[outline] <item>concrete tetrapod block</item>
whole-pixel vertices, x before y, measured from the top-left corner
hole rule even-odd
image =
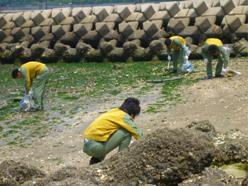
[[[133,22],[136,21],[134,22],[139,21],[137,22],[141,21],[145,21],[146,19],[142,13],[135,12],[133,13],[124,20],[127,22]]]
[[[143,23],[143,30],[150,36],[154,35],[156,33],[160,30],[161,30],[162,24],[163,22],[159,20],[157,21],[147,21]]]
[[[157,4],[142,4],[141,7],[141,13],[143,13],[143,15],[147,18],[145,19],[149,19],[158,11],[159,7]]]
[[[240,0],[238,5],[248,5],[248,1],[246,0]]]
[[[179,35],[183,37],[188,37],[188,36],[192,37],[200,35],[200,32],[197,26],[189,26],[187,27],[180,32]]]
[[[239,38],[243,37],[247,38],[248,24],[244,24],[242,25],[237,29],[235,33],[236,33],[236,34]]]
[[[189,10],[190,9],[183,9],[179,11],[174,17],[175,18],[186,18],[188,14]]]
[[[19,40],[26,35],[28,35],[30,31],[30,28],[23,28],[23,29],[19,27],[15,27],[12,31],[11,35],[12,33],[12,35],[15,39],[17,42]]]
[[[46,10],[43,10],[41,13],[41,15],[45,18],[43,19],[51,18],[52,12],[52,10],[50,9]]]
[[[13,18],[12,19],[16,26],[20,26],[26,22],[26,21],[23,16],[23,12],[17,12],[19,13],[14,13]]]
[[[177,2],[167,2],[165,3],[160,3],[160,10],[167,10],[170,16],[172,17],[177,14],[180,10],[179,6],[178,6]]]
[[[123,41],[123,39],[122,35],[115,30],[113,30],[111,31],[103,37],[106,41],[112,40]]]
[[[222,28],[216,25],[212,25],[205,33],[207,37],[219,37],[223,32],[223,30],[221,29]]]
[[[235,8],[235,4],[234,4],[233,0],[221,0],[220,3],[222,8],[227,15],[233,8]]]
[[[203,32],[204,32],[210,28],[211,26],[215,24],[216,20],[216,16],[207,16],[205,17],[197,17],[195,21],[195,25],[198,26],[199,29]]]
[[[74,24],[73,27],[73,32],[79,37],[81,37],[88,33],[88,32],[92,30],[93,26],[93,24],[91,23],[88,23],[84,24]]]
[[[220,7],[213,7],[211,8],[210,8],[205,12],[201,15],[203,16],[224,16],[225,15],[223,9]]]
[[[62,11],[61,9],[53,9],[52,12],[51,19],[52,17],[54,21],[57,25],[58,24],[63,21],[66,17]]]
[[[125,22],[121,22],[123,23],[119,24],[119,32],[126,38],[130,35],[136,30],[137,30],[138,26],[138,22],[131,22],[127,23]]]
[[[59,41],[64,44],[69,45],[72,47],[75,47],[77,43],[79,40],[79,39],[75,33],[73,32],[66,32]]]
[[[75,21],[74,17],[67,17],[59,24],[62,25],[71,25],[75,23]]]
[[[172,18],[169,20],[168,27],[169,29],[173,31],[173,32],[177,34],[181,32],[184,28],[188,26],[190,22],[190,18],[182,18],[178,19]]]
[[[53,18],[48,18],[46,19],[42,22],[38,25],[40,26],[50,26],[55,25],[55,22]]]
[[[220,0],[208,0],[207,2],[210,8],[211,7],[220,7],[221,5],[220,4]]]
[[[84,23],[82,24],[87,23],[94,23],[98,21],[97,17],[94,15],[90,15],[88,16],[81,21],[80,23]]]
[[[149,20],[151,21],[156,20],[165,20],[163,21],[168,20],[170,19],[170,16],[168,12],[166,11],[159,11],[154,14],[153,15]]]
[[[90,31],[81,38],[84,42],[89,43],[95,44],[98,43],[98,42],[101,38],[98,32],[94,30],[95,31]]]
[[[30,18],[34,23],[36,25],[38,25],[46,19],[42,16],[41,11],[37,10],[35,11],[33,11]]]
[[[122,20],[118,14],[112,14],[108,16],[102,21],[105,22],[111,22],[120,23]]]
[[[70,29],[70,25],[54,25],[51,27],[51,31],[57,39],[61,38],[67,31],[68,33]]]
[[[0,14],[0,28],[1,28],[7,23],[5,19],[4,18],[4,14]]]
[[[244,15],[226,15],[223,20],[222,23],[224,25],[228,26],[231,30],[232,31],[236,31],[241,25],[245,23],[246,19],[246,16]]]
[[[136,7],[134,6],[136,5],[115,5],[114,10],[115,8],[116,13],[119,14],[122,19],[125,19],[133,13],[134,13]]]
[[[102,36],[103,36],[110,32],[114,28],[115,24],[114,22],[106,22],[108,23],[102,22],[97,22],[96,25],[96,31]]]
[[[117,40],[106,41],[102,40],[101,42],[100,40],[99,47],[99,48],[104,55],[106,55],[111,51],[117,46]]]
[[[233,9],[232,10],[228,15],[242,15],[246,14],[246,12],[247,6],[238,6]]]
[[[9,29],[13,29],[15,27],[15,23],[11,21],[9,22],[8,22],[1,28],[4,30]]]
[[[136,40],[134,39],[145,40],[147,37],[147,35],[145,31],[143,30],[135,30],[132,34],[128,36],[127,40]]]
[[[80,56],[84,57],[87,52],[92,48],[91,45],[87,44],[82,41],[79,41],[76,46],[77,51]]]
[[[33,37],[37,40],[39,40],[44,36],[50,32],[51,28],[48,26],[40,27],[42,26],[39,26],[31,28],[31,33]]]
[[[96,15],[99,21],[103,21],[107,16],[111,15],[113,11],[113,7],[111,6],[101,6],[103,7],[99,6],[95,6],[92,11],[93,15]]]
[[[180,1],[179,4],[179,8],[182,9],[189,9],[193,8],[193,2],[191,1]]]
[[[26,21],[22,26],[21,24],[21,28],[31,28],[35,26],[34,22],[32,20],[28,20],[30,21]]]
[[[92,11],[92,7],[86,7],[82,8],[73,8],[72,11],[72,15],[70,16],[74,17],[77,22],[79,22],[83,19],[90,15]]]
[[[129,54],[133,53],[141,44],[141,41],[138,39],[135,40],[127,41],[123,44],[123,48],[126,53]]]
[[[3,39],[2,43],[13,43],[14,41],[14,37],[10,35],[9,35]]]
[[[159,30],[158,32],[151,37],[150,38],[151,40],[162,39],[165,37],[166,33],[164,30]]]
[[[6,36],[6,35],[4,31],[0,29],[0,43]]]
[[[195,10],[198,15],[202,15],[204,12],[208,10],[208,6],[206,2],[202,0],[200,1],[194,1],[193,5]]]
[[[5,24],[6,24],[12,20],[13,14],[11,13],[7,13],[9,14],[1,14],[0,17],[0,28],[3,28]]]

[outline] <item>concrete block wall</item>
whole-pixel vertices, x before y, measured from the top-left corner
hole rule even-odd
[[[68,60],[94,59],[101,57],[100,61],[106,58],[110,60],[125,60],[129,58],[148,60],[165,50],[165,46],[160,44],[164,37],[173,34],[191,38],[194,45],[197,45],[202,35],[209,37],[217,37],[223,39],[225,43],[229,43],[233,42],[233,38],[239,39],[248,37],[248,0],[190,0],[186,1],[137,4],[106,6],[68,8],[60,8],[40,11],[40,10],[11,13],[0,13],[0,47],[7,50],[10,48],[15,51],[12,46],[22,46],[17,48],[19,52],[12,52],[17,55],[11,57],[6,52],[0,55],[0,61],[5,62],[12,61],[17,58],[38,60],[41,59],[48,61],[49,57],[55,62],[64,58]],[[124,46],[134,40],[139,40],[140,43],[135,42],[131,44],[137,46],[131,52],[127,53]],[[156,52],[150,48],[156,48]],[[27,36],[32,39],[26,40]],[[107,46],[106,50],[102,49]],[[20,52],[19,48],[23,48]],[[149,52],[149,54],[143,54]]]

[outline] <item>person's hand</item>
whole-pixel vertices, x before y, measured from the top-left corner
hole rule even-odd
[[[167,57],[168,62],[169,61],[171,61],[171,56],[169,54]]]
[[[204,63],[207,65],[209,61],[207,60],[209,59],[204,59]]]

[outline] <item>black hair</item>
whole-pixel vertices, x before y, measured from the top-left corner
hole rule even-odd
[[[133,116],[131,115],[135,116],[139,115],[141,109],[140,106],[140,102],[139,100],[135,98],[130,97],[126,99],[125,100],[119,108],[120,109],[127,113],[131,116]]]
[[[17,78],[19,70],[17,68],[13,70],[12,71],[12,75],[11,73],[12,77],[13,78],[15,78],[13,79]]]
[[[166,38],[165,40],[165,44],[166,46],[170,46],[172,41],[171,40],[170,38]]]
[[[209,54],[212,55],[217,54],[215,53],[219,52],[219,48],[215,45],[209,45],[208,50]]]

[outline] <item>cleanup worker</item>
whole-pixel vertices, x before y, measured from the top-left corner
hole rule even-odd
[[[229,61],[229,55],[227,51],[227,48],[224,47],[222,42],[220,39],[214,38],[208,38],[204,43],[204,44],[202,47],[202,56],[206,65],[207,78],[210,79],[212,79],[212,61],[214,58],[218,58],[218,62],[216,66],[215,77],[225,77],[221,74],[222,70],[224,64],[224,69],[226,69],[228,65]]]
[[[127,98],[119,108],[115,108],[101,115],[93,122],[88,126],[84,132],[84,144],[83,151],[91,157],[89,164],[91,165],[100,162],[104,159],[107,154],[117,147],[118,147],[119,151],[126,149],[129,145],[131,141],[132,136],[138,140],[143,138],[143,134],[137,127],[134,121],[135,117],[140,113],[140,103],[138,99],[134,98]]]
[[[173,67],[173,71],[171,72],[176,73],[181,72],[182,66],[184,62],[184,61],[188,60],[188,57],[190,53],[188,48],[186,45],[186,41],[183,37],[179,36],[171,36],[173,37],[166,38],[165,41],[165,45],[167,46],[168,54],[168,61],[171,61],[172,59]]]
[[[31,111],[42,110],[43,110],[43,100],[45,88],[46,83],[48,78],[49,70],[45,64],[39,62],[33,61],[31,61],[24,64],[18,69],[14,69],[12,72],[12,76],[14,79],[19,78],[24,78],[25,80],[25,95],[29,95],[30,93],[31,88],[32,90],[32,96],[34,100],[34,104],[32,108],[31,107]]]

